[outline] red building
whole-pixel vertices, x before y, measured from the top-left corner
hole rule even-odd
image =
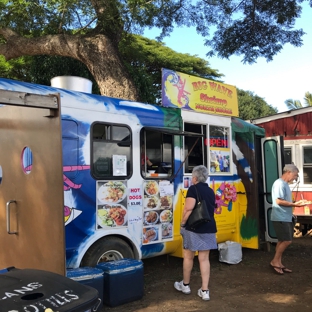
[[[283,140],[284,150],[283,155],[285,164],[290,163],[294,163],[299,169],[299,180],[295,183],[291,184],[290,186],[293,191],[293,196],[295,200],[303,199],[312,200],[312,107],[306,107],[300,109],[292,110],[270,116],[250,120],[251,123],[264,128],[266,137],[282,136]],[[310,205],[308,210],[303,207],[295,209],[294,213],[299,216],[307,215],[310,211],[310,216],[305,217],[305,220],[301,220],[301,223],[312,223],[312,220],[308,221],[306,220],[312,218],[312,205]]]

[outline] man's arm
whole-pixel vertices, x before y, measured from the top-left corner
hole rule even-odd
[[[305,205],[306,204],[301,201],[301,200],[294,203],[290,202],[280,198],[277,198],[276,200],[276,204],[280,205],[281,206],[288,207],[292,208],[290,207],[300,207]]]

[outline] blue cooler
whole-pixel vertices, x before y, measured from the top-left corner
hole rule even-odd
[[[103,270],[99,269],[100,268],[86,267],[80,267],[82,268],[68,269],[66,273],[66,277],[79,283],[91,287],[95,288],[98,292],[99,294],[99,298],[101,299],[101,303],[99,307],[101,309],[103,306],[103,292],[104,294],[103,287],[104,286],[103,279]]]
[[[127,259],[123,259],[115,261],[99,263],[96,267],[104,271],[104,293],[103,300],[104,304],[108,305],[112,307],[116,306],[133,301],[141,299],[143,297],[144,289],[144,280],[143,263],[141,260]]]

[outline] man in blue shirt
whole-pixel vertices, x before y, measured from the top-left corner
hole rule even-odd
[[[293,203],[292,200],[292,194],[289,185],[291,182],[298,179],[299,169],[293,164],[288,164],[284,167],[282,176],[273,183],[272,190],[272,210],[271,219],[278,241],[275,251],[275,255],[270,264],[276,273],[282,275],[285,273],[289,273],[293,272],[282,264],[282,255],[286,248],[291,244],[293,236],[292,211],[293,207],[300,207],[305,205],[300,201]]]

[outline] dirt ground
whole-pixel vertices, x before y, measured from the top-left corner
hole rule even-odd
[[[197,258],[195,260],[191,282],[191,295],[185,295],[175,290],[173,286],[174,281],[181,280],[182,272],[182,259],[168,256],[162,256],[144,260],[144,295],[142,299],[112,308],[105,305],[102,311],[118,312],[125,311],[129,312],[136,311],[140,312],[183,311],[229,311],[257,311],[261,312],[280,311],[311,311],[312,307],[312,233],[310,232],[304,237],[295,237],[293,243],[284,253],[284,265],[292,269],[294,273],[286,273],[282,276],[275,273],[269,265],[274,253],[275,246],[271,245],[270,251],[243,249],[243,260],[238,264],[231,265],[219,262],[219,255],[217,250],[211,252],[211,258],[210,301],[204,301],[197,296],[197,290],[200,286],[200,273]]]

